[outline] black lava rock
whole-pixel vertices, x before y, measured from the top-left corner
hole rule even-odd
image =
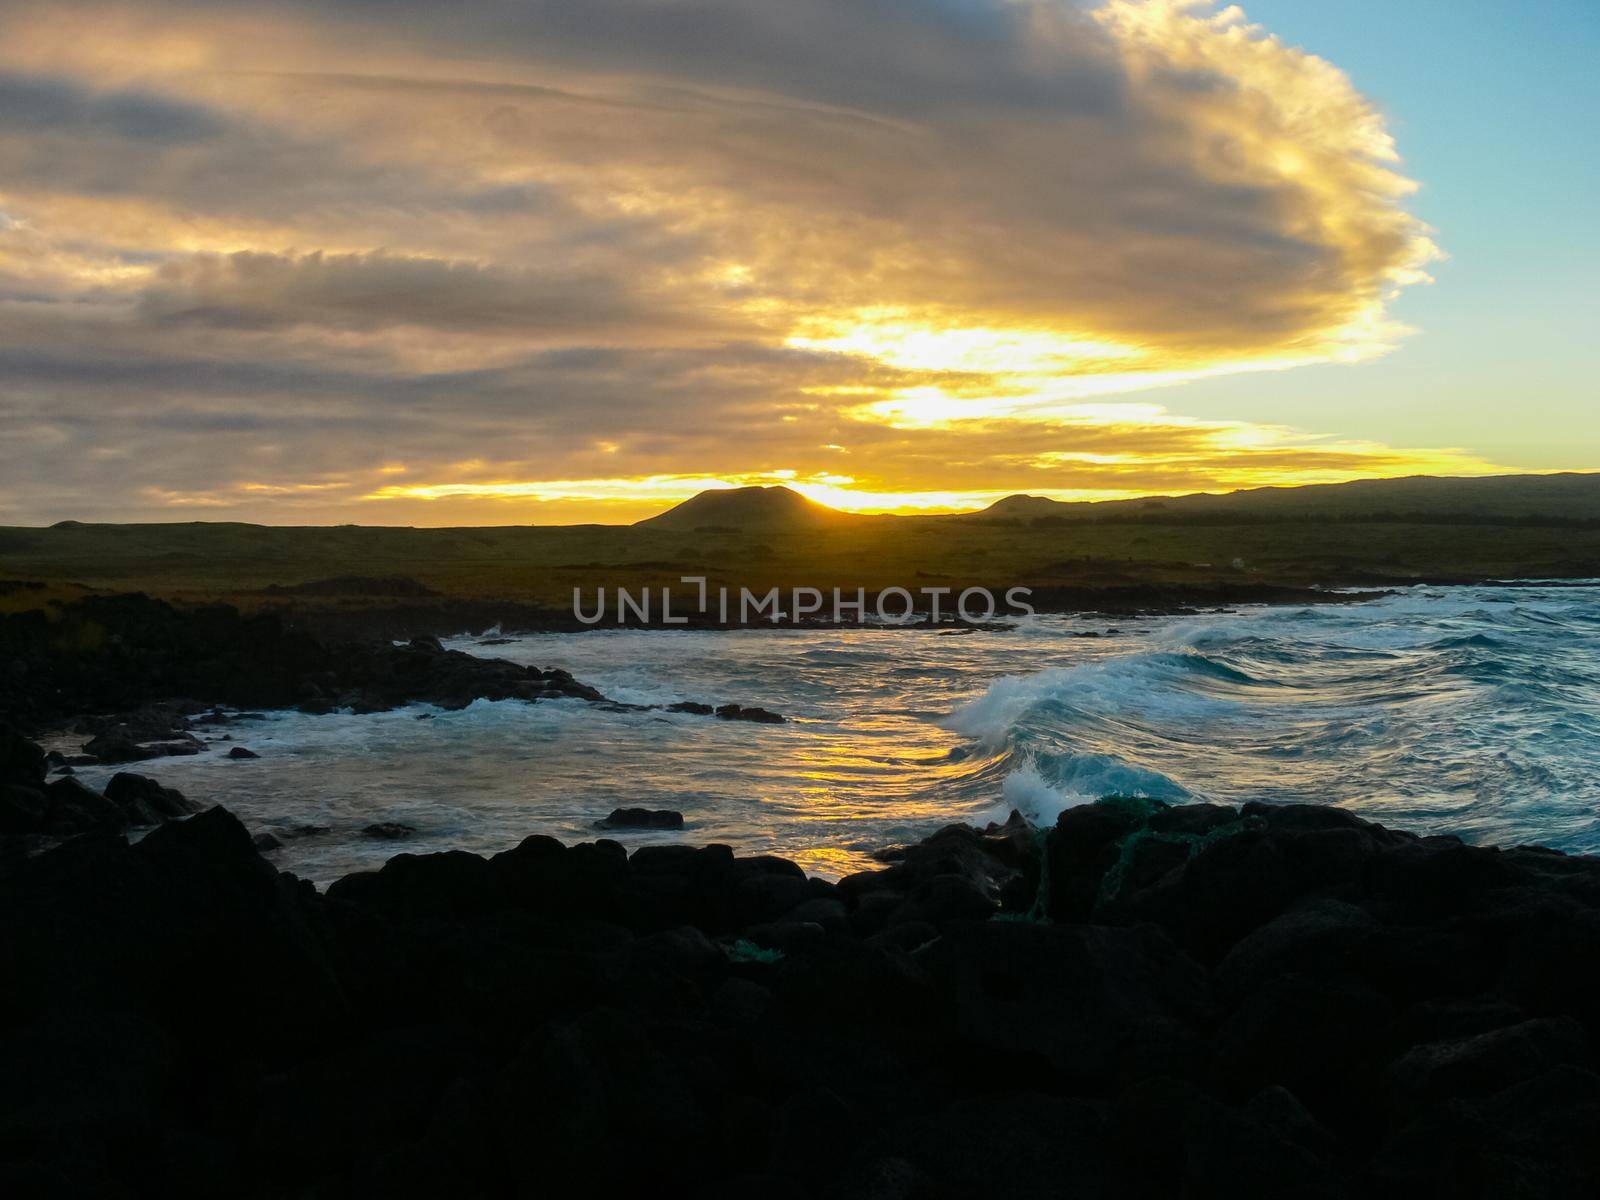
[[[319,891],[266,863],[244,827],[220,808],[157,828],[138,842],[100,831],[0,860],[0,1180],[56,1181],[55,1194],[514,1195],[579,1187],[587,1193],[810,1196],[1235,1196],[1592,1195],[1598,1190],[1600,861],[1527,849],[1497,850],[1399,833],[1330,809],[1165,805],[1125,798],[1067,810],[1054,829],[952,827],[884,855],[886,866],[829,884],[774,856],[738,857],[727,846],[568,844],[537,835],[491,858],[460,852],[401,855]],[[0,797],[0,819],[34,822],[91,802],[63,780],[43,788],[31,753],[20,747],[0,761],[23,763]],[[113,789],[148,804],[150,780]]]
[[[39,611],[0,615],[0,660],[23,665],[18,676],[0,676],[0,711],[37,721],[108,711],[119,715],[95,723],[87,752],[106,763],[143,761],[171,754],[198,754],[205,746],[188,732],[191,726],[228,718],[215,710],[191,722],[182,714],[218,705],[240,708],[301,708],[322,713],[345,707],[366,713],[423,701],[458,710],[479,699],[535,701],[563,696],[601,702],[601,694],[559,669],[549,670],[445,649],[437,638],[421,637],[399,646],[386,639],[322,641],[270,614],[246,616],[223,604],[184,610],[143,595],[89,596],[61,607],[51,623]]]
[[[684,819],[681,813],[671,810],[655,810],[643,808],[619,808],[613,810],[608,816],[594,823],[596,829],[632,829],[675,830],[684,828]]]
[[[143,818],[132,823],[138,824],[156,824],[185,816],[198,811],[198,807],[176,789],[166,787],[151,778],[124,772],[113,776],[106,786],[106,797],[128,812],[131,820],[136,816]]]
[[[767,724],[785,723],[785,718],[781,715],[764,708],[734,704],[724,704],[713,710],[716,718]]]

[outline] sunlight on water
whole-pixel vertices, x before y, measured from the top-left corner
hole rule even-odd
[[[1366,606],[1247,610],[1183,618],[1034,617],[1010,632],[943,633],[909,630],[694,632],[605,631],[515,638],[504,644],[451,643],[475,653],[566,669],[615,698],[648,705],[684,700],[765,705],[791,718],[769,727],[680,714],[611,712],[577,701],[478,703],[457,713],[422,706],[369,716],[273,713],[230,730],[262,759],[235,763],[216,754],[136,766],[203,801],[226,803],[257,831],[315,824],[328,830],[289,841],[276,861],[321,882],[404,850],[500,850],[535,832],[573,840],[597,837],[591,823],[619,805],[676,808],[687,818],[684,832],[622,838],[730,843],[741,853],[780,852],[829,877],[872,866],[871,851],[953,822],[1001,819],[1012,806],[1045,823],[1066,806],[1116,792],[1180,800],[1333,802],[1405,828],[1447,830],[1489,842],[1535,841],[1577,851],[1600,849],[1600,587],[1416,589]],[[360,829],[376,821],[402,821],[418,831],[403,844],[366,839]],[[110,770],[84,770],[85,781],[100,785]]]

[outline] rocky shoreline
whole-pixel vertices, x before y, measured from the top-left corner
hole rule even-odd
[[[1117,797],[1064,812],[1054,829],[952,827],[885,856],[885,868],[825,883],[778,857],[737,857],[723,846],[566,844],[537,835],[490,859],[460,852],[402,856],[319,891],[263,859],[242,824],[220,807],[166,822],[133,845],[120,834],[86,834],[0,864],[0,1192],[9,1196],[504,1196],[673,1194],[794,1197],[1133,1196],[1589,1196],[1600,1182],[1600,1083],[1592,1053],[1600,1024],[1600,861],[1535,848],[1491,849],[1393,831],[1332,808],[1180,805]],[[0,756],[8,788],[42,784],[43,754],[13,736]]]
[[[407,578],[351,577],[266,589],[257,594],[264,602],[248,617],[226,604],[179,606],[137,593],[88,593],[54,606],[57,620],[132,623],[144,633],[153,632],[151,604],[194,617],[203,636],[229,621],[226,614],[259,628],[291,632],[316,643],[342,644],[486,634],[499,628],[525,633],[571,633],[618,627],[608,619],[604,626],[580,621],[569,608],[555,609],[518,601],[440,595]],[[1089,586],[1039,586],[1031,589],[1029,601],[1040,614],[1124,618],[1183,615],[1247,605],[1310,605],[1360,603],[1393,594],[1378,584],[1316,585],[1237,582],[1205,584],[1153,583]],[[745,624],[718,620],[715,612],[675,612],[685,623],[664,624],[658,617],[648,621],[629,614],[624,627],[660,630],[774,629],[771,620],[755,616]],[[948,599],[936,623],[924,606],[913,612],[913,620],[887,628],[1007,628],[1006,620],[968,621],[951,612]],[[15,623],[17,633],[40,631],[28,623],[47,619],[43,608],[0,616],[0,645],[7,644],[6,624]],[[820,614],[778,624],[777,628],[854,628],[856,621],[836,621]],[[46,589],[45,583],[0,579],[0,595]],[[866,593],[869,611],[875,607],[876,593]],[[988,590],[998,597],[1008,589],[993,585]],[[1486,582],[1466,578],[1447,582]]]
[[[206,743],[192,735],[196,728],[225,726],[235,716],[224,709],[292,708],[311,713],[383,711],[419,702],[457,710],[475,701],[576,699],[620,710],[646,711],[651,707],[617,702],[559,668],[545,669],[444,648],[436,637],[421,634],[400,645],[387,639],[324,640],[269,615],[245,616],[227,605],[185,610],[139,594],[85,598],[48,613],[39,609],[0,617],[0,655],[9,667],[0,681],[0,714],[30,729],[61,727],[89,736],[83,751],[101,763],[119,763],[205,750]],[[670,706],[672,711],[765,724],[783,724],[783,716],[758,706],[685,702]]]
[[[95,595],[0,615],[0,716],[27,731],[82,734],[82,752],[95,762],[115,764],[203,752],[226,737],[218,731],[252,709],[371,713],[420,702],[456,710],[476,701],[577,699],[619,710],[646,711],[651,707],[617,702],[559,668],[545,669],[443,648],[436,633],[488,627],[486,615],[475,608],[344,613],[323,630],[325,614],[244,613],[224,604],[184,608],[140,594]],[[1040,594],[1041,611],[1090,613],[1111,618],[1198,611],[1188,603],[1353,603],[1378,595],[1250,586],[1208,590],[1203,598],[1185,589],[1050,589]],[[670,711],[761,724],[782,724],[785,717],[764,707],[688,700],[667,707]],[[1011,628],[1007,624],[940,621],[944,633]],[[549,613],[524,612],[532,630],[568,628]]]
[[[523,603],[449,597],[415,598],[408,592],[370,597],[360,608],[341,608],[314,600],[322,592],[296,592],[292,602],[275,606],[274,615],[325,638],[451,636],[465,631],[477,634],[499,627],[525,633],[575,633],[617,627],[610,617],[601,625],[580,621],[569,608],[555,609]],[[1393,594],[1379,582],[1336,587],[1240,582],[1208,584],[1117,584],[1094,586],[1039,586],[1031,589],[1029,601],[1038,613],[1063,616],[1088,615],[1121,618],[1185,615],[1243,605],[1297,605],[1358,603]],[[745,623],[720,620],[715,612],[673,611],[684,624],[665,624],[658,611],[651,621],[629,614],[623,627],[659,630],[709,630],[795,628],[821,629],[858,627],[855,621],[841,621],[819,614],[775,624],[758,616]],[[936,623],[923,598],[913,595],[918,606],[911,621],[886,627],[905,629],[942,629],[1009,628],[1003,616],[987,621],[968,621],[951,612],[948,599]],[[1008,588],[992,584],[987,590],[1001,597]],[[868,610],[876,608],[876,593],[867,592]]]

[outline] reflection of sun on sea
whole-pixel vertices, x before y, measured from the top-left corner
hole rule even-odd
[[[785,851],[785,856],[792,860],[808,874],[830,879],[836,879],[865,870],[881,869],[883,864],[864,852],[836,847],[819,846],[798,850]]]

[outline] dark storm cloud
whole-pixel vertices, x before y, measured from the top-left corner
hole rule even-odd
[[[225,124],[203,108],[137,90],[94,91],[67,79],[0,73],[0,134],[62,133],[78,136],[106,136],[141,142],[192,142],[214,137],[222,131]]]
[[[430,49],[586,70],[646,75],[662,80],[803,95],[814,102],[922,117],[945,108],[991,108],[1104,118],[1122,111],[1127,80],[1104,38],[1069,5],[955,0],[671,0],[665,4],[632,0],[461,0],[444,6],[422,0],[293,0],[270,7],[355,37],[380,36],[428,45]],[[203,11],[260,6],[238,2],[175,6]]]
[[[672,328],[676,314],[648,304],[618,273],[542,271],[383,253],[326,255],[319,252],[295,256],[243,252],[225,256],[201,256],[167,264],[139,299],[140,315],[152,321],[257,328],[306,324],[332,328],[369,329],[392,325],[416,325],[473,331],[581,336],[607,329],[625,330],[631,337]]]
[[[141,504],[270,505],[307,493],[360,498],[380,468],[410,485],[431,479],[572,480],[793,470],[856,477],[866,489],[1003,488],[1205,478],[1251,465],[1324,472],[1382,449],[1302,445],[1232,453],[1220,428],[1111,413],[1098,421],[1022,410],[1238,369],[1370,356],[1394,341],[1383,307],[1433,251],[1410,215],[1381,119],[1335,70],[1192,5],[1111,0],[1096,13],[1053,0],[323,0],[104,3],[13,0],[0,11],[0,495],[12,519],[43,519],[76,493],[79,514]]]

